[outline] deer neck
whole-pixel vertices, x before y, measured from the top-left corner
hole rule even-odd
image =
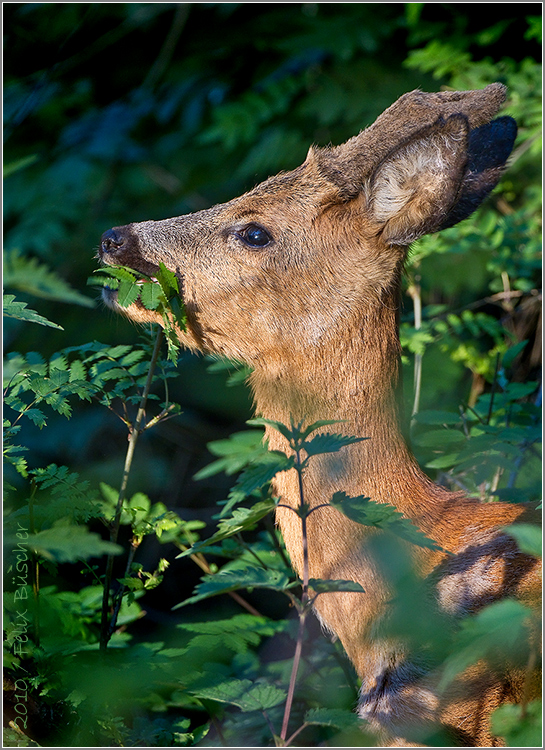
[[[336,332],[330,340],[297,356],[286,356],[255,370],[252,378],[257,414],[288,424],[292,421],[308,424],[319,419],[342,420],[325,429],[368,439],[342,449],[339,453],[312,457],[304,476],[305,502],[312,507],[327,502],[334,492],[343,491],[352,496],[363,495],[376,501],[389,503],[424,528],[429,528],[439,490],[420,470],[401,434],[399,397],[400,375],[400,348],[398,326],[398,288],[393,288],[362,311],[352,325]],[[283,502],[294,507],[299,503],[299,490],[294,471],[276,475],[276,490]],[[286,441],[276,431],[267,430],[270,449],[288,451]],[[286,539],[286,526],[301,523],[293,512],[279,513],[279,521]]]

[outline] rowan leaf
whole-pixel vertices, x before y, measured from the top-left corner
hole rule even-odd
[[[163,292],[160,286],[152,281],[144,282],[140,287],[140,299],[143,305],[149,310],[156,310],[164,297]]]
[[[59,301],[64,303],[81,305],[90,308],[95,306],[94,300],[87,297],[71,287],[63,278],[36,257],[24,255],[17,250],[9,250],[4,255],[3,278],[4,286],[28,294],[41,298]]]
[[[173,295],[179,295],[179,286],[176,274],[168,269],[163,262],[159,262],[159,269],[156,275],[158,281],[167,299],[168,299]]]
[[[64,330],[61,326],[49,320],[35,311],[27,307],[27,303],[14,300],[16,295],[7,294],[3,294],[3,315],[6,317],[39,324],[40,325],[57,329]]]
[[[117,292],[117,302],[122,307],[128,307],[134,303],[138,299],[140,292],[140,287],[135,280],[125,280],[120,282]]]

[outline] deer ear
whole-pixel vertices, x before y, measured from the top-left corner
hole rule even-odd
[[[470,215],[497,183],[516,136],[516,126],[512,118],[504,117],[470,131],[467,117],[461,114],[453,114],[446,120],[440,120],[399,146],[378,165],[367,184],[367,193],[372,219],[379,225],[383,238],[390,244],[408,245],[421,236],[451,226]]]
[[[470,131],[468,147],[468,161],[463,181],[456,201],[439,228],[444,229],[450,227],[468,217],[481,203],[498,182],[504,170],[506,163],[513,148],[517,133],[517,126],[515,120],[510,117],[501,117],[487,124]]]
[[[422,235],[436,230],[443,224],[454,203],[462,182],[467,162],[467,150],[469,138],[469,123],[464,115],[452,115],[445,121],[440,121],[413,136],[409,141],[399,146],[379,164],[371,177],[366,190],[373,221],[381,227],[382,238],[389,244],[408,245]]]

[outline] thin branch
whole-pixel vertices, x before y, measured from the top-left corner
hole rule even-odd
[[[113,612],[110,621],[108,632],[109,639],[113,634],[115,630],[126,587],[125,583],[121,583],[119,588],[115,595],[114,600]],[[140,545],[141,540],[133,536],[130,548],[124,575],[123,578],[128,578],[130,575],[131,568],[136,552]]]
[[[485,423],[482,418],[473,407],[468,404],[464,402],[462,402],[463,407],[470,410],[477,418],[480,423],[484,425]]]
[[[262,617],[262,614],[241,596],[236,592],[232,591],[228,591],[227,594],[242,607],[248,611],[251,614],[258,617]],[[212,572],[209,564],[202,554],[192,554],[188,557],[203,570],[206,574],[212,574]],[[179,542],[175,542],[175,546],[184,552],[188,550],[189,548]]]
[[[301,657],[305,623],[306,613],[304,610],[299,612],[299,626],[293,664],[286,702],[282,728],[280,737],[285,747],[289,721],[293,700],[297,675]]]
[[[144,418],[147,401],[153,380],[153,376],[159,355],[164,335],[162,329],[159,329],[157,334],[146,381],[142,394],[135,422],[131,430],[120,489],[114,518],[110,528],[110,541],[116,544],[119,534],[122,510],[127,488],[128,482],[136,445]],[[112,631],[112,625],[109,620],[109,604],[110,590],[113,576],[114,556],[108,555],[104,585],[102,606],[100,644],[100,650],[105,652]],[[113,626],[115,630],[115,621]]]
[[[272,519],[270,514],[267,514],[264,519],[266,528],[271,538],[273,545],[278,552],[287,569],[292,570],[291,565],[284,550],[282,546],[279,542],[276,535]]]
[[[308,543],[307,534],[307,516],[306,512],[301,512],[303,556],[303,574],[301,603],[299,607],[299,626],[292,669],[286,702],[280,738],[285,746],[297,675],[301,658],[303,640],[304,636],[305,621],[307,613],[309,574]],[[303,472],[301,462],[300,450],[295,450],[296,457],[295,466],[298,474],[299,502],[300,511],[303,511],[305,505],[302,478]]]
[[[156,60],[155,61],[142,85],[142,89],[153,89],[164,73],[168,66],[185,25],[189,14],[190,4],[178,4],[169,32]]]
[[[326,507],[330,508],[334,507],[329,503],[324,503],[316,506],[315,506],[309,510],[307,514],[307,518],[315,511],[322,508]]]
[[[169,413],[176,408],[176,404],[172,404],[165,408],[158,414],[147,422],[143,429],[146,430],[156,425],[157,424],[177,415]]]
[[[288,747],[299,734],[310,725],[306,722],[305,722],[287,739],[284,745],[284,747]]]
[[[268,570],[269,568],[260,558],[250,545],[247,544],[243,539],[241,534],[237,533],[235,536],[238,541],[242,547],[252,555],[258,563],[264,570]]]
[[[494,376],[491,389],[490,396],[490,401],[486,424],[489,425],[492,417],[494,400],[495,393],[498,382],[498,377],[500,362],[500,354],[498,353],[496,360]]]
[[[407,291],[413,302],[414,314],[414,326],[417,331],[421,329],[422,325],[422,308],[421,287],[419,283],[420,279],[420,275],[417,275],[414,282],[409,287]],[[411,417],[414,423],[414,416],[418,413],[421,391],[422,367],[422,354],[416,353],[414,360],[414,397]]]
[[[274,727],[268,714],[266,710],[262,710],[262,714],[268,726],[270,731],[274,738],[275,734]]]
[[[254,616],[260,617],[264,616],[241,596],[236,592],[232,591],[230,592],[226,592],[232,599]]]

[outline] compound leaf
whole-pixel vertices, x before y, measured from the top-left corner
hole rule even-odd
[[[108,541],[102,540],[98,534],[88,531],[87,527],[80,525],[66,524],[62,519],[54,524],[52,528],[30,535],[25,544],[46,559],[60,563],[69,563],[94,557],[98,557],[108,554],[118,555],[123,552],[123,547]]]
[[[62,326],[52,322],[35,311],[27,307],[27,303],[14,300],[16,296],[9,294],[3,294],[3,316],[29,322],[33,322],[45,326],[63,330]]]

